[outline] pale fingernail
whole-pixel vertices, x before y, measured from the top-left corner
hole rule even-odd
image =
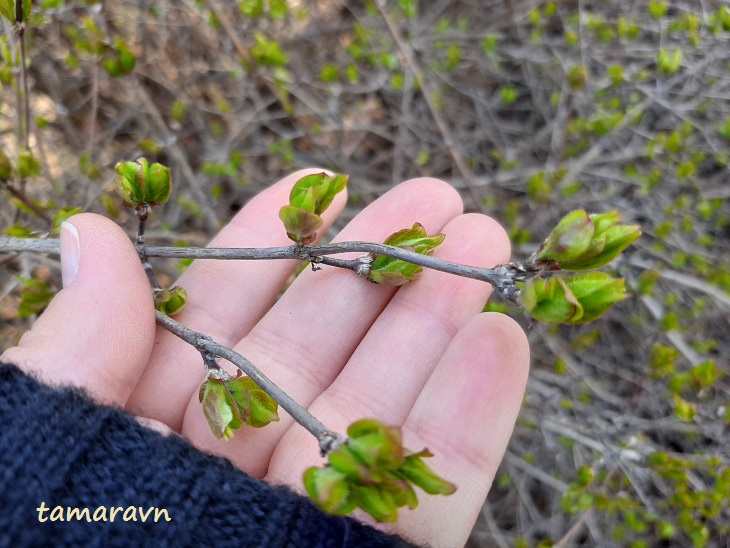
[[[68,287],[74,280],[78,272],[80,253],[79,236],[76,227],[69,222],[65,221],[61,224],[60,236],[61,248],[61,266],[63,287]]]

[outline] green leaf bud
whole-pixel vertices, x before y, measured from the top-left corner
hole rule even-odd
[[[572,271],[591,270],[605,265],[612,261],[642,234],[639,225],[620,225],[620,215],[616,211],[600,214],[588,214],[582,209],[570,213],[561,220],[542,245],[535,256],[538,262],[555,265],[560,269]]]
[[[418,274],[422,271],[422,267],[408,262],[381,255],[376,258],[371,267],[368,279],[372,282],[390,286],[400,286],[414,280]],[[436,247],[444,241],[445,235],[441,233],[428,236],[423,226],[419,223],[414,223],[411,229],[404,229],[393,234],[386,239],[384,244],[404,248],[425,255],[430,255]]]
[[[307,492],[317,506],[325,512],[330,514],[345,515],[355,509],[356,505],[350,494],[350,487],[347,482],[344,474],[331,467],[319,468],[313,467],[304,472],[304,485]]]
[[[181,311],[185,304],[187,299],[187,294],[184,288],[177,286],[170,289],[155,290],[154,294],[154,300],[155,308],[168,316],[172,316]]]
[[[277,412],[278,406],[272,398],[256,385],[250,377],[242,377],[235,379],[230,379],[226,373],[221,370],[210,370],[207,379],[200,388],[199,399],[203,405],[204,414],[211,430],[215,437],[227,440],[244,424],[257,428],[279,420]]]
[[[172,186],[169,168],[157,163],[150,165],[145,158],[141,158],[134,162],[120,162],[116,164],[115,169],[116,173],[115,184],[117,191],[123,199],[126,206],[131,208],[140,209],[146,204],[153,207],[164,204],[170,197]]]
[[[537,253],[537,258],[543,260],[553,260],[559,263],[580,257],[588,248],[595,231],[595,226],[587,213],[583,210],[576,210],[565,216],[552,231]]]
[[[523,307],[537,320],[547,323],[581,324],[590,322],[601,316],[615,303],[626,299],[628,295],[624,292],[624,280],[613,278],[607,274],[598,272],[580,274],[566,279],[560,276],[547,279],[534,278],[526,282],[521,292],[520,301]]]
[[[348,429],[348,435],[347,448],[357,457],[359,461],[367,466],[372,470],[387,470],[396,468],[403,462],[403,451],[400,433],[397,429],[389,427],[374,419],[365,419],[353,423]]]
[[[565,284],[564,280],[560,277],[546,278],[532,278],[526,282],[520,293],[520,301],[523,307],[534,319],[547,323],[568,323],[573,317],[583,315],[580,305]]]
[[[302,178],[296,182],[290,194],[290,205],[295,206],[315,214],[320,215],[327,209],[334,199],[335,196],[345,188],[348,180],[347,175],[337,174],[331,176],[323,172],[318,174],[309,175]]]
[[[316,231],[322,227],[323,221],[319,215],[298,207],[289,205],[281,208],[279,216],[284,224],[288,237],[299,244],[308,244],[312,242],[316,239]]]
[[[250,377],[245,376],[237,379],[229,380],[225,381],[225,385],[229,391],[233,399],[242,410],[245,409],[243,414],[246,424],[255,428],[260,428],[265,426],[272,422],[278,422],[280,419],[278,415],[278,405],[274,399],[254,382]]]
[[[580,304],[582,309],[582,314],[571,319],[569,323],[576,324],[590,323],[602,315],[615,303],[626,299],[628,295],[625,291],[624,279],[616,279],[605,273],[599,272],[592,272],[574,276],[566,280],[566,285]]]
[[[218,379],[209,377],[202,385],[199,394],[199,399],[202,404],[204,415],[211,431],[216,438],[227,440],[231,438],[234,431],[241,427],[244,421],[241,410],[234,402],[222,379]]]

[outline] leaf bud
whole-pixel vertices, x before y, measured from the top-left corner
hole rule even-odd
[[[408,262],[380,255],[373,262],[367,278],[372,282],[388,286],[400,286],[414,280],[418,274],[422,271],[422,267]],[[423,255],[430,255],[436,247],[444,241],[445,235],[441,233],[428,236],[424,227],[419,223],[414,223],[413,228],[401,230],[391,235],[385,240],[384,244],[410,250]]]
[[[521,291],[520,302],[530,315],[537,320],[547,323],[581,324],[590,322],[601,316],[615,303],[626,299],[628,295],[624,292],[624,280],[614,278],[602,272],[593,272],[576,275],[566,279],[558,275],[549,279],[535,278],[527,281]]]
[[[154,291],[154,300],[155,308],[168,316],[172,316],[181,311],[185,304],[187,299],[186,289],[176,286],[170,289],[162,289]]]
[[[170,169],[158,163],[150,165],[145,158],[141,158],[134,162],[118,162],[115,167],[116,176],[115,181],[116,190],[123,199],[126,206],[131,208],[140,209],[146,204],[153,207],[164,204],[170,197],[172,187]]]
[[[349,514],[356,506],[350,495],[350,487],[347,482],[345,474],[331,467],[318,468],[313,466],[304,473],[304,486],[310,497],[320,509],[329,514],[342,515]]]
[[[612,261],[642,234],[639,225],[619,225],[620,215],[616,211],[600,214],[588,214],[583,210],[576,210],[565,216],[552,231],[535,255],[538,262],[557,265],[560,269],[574,271],[589,270],[601,267]]]

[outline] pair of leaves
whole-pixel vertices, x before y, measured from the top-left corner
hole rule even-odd
[[[400,433],[397,429],[388,427],[373,418],[354,422],[348,429],[348,439],[336,450],[329,453],[328,464],[320,468],[314,467],[307,470],[304,475],[305,488],[317,506],[327,513],[338,515],[350,514],[355,508],[361,508],[379,522],[392,522],[397,520],[399,507],[416,508],[418,501],[413,485],[417,486],[430,494],[449,495],[456,491],[456,487],[438,476],[421,460],[432,455],[426,450],[415,453],[405,450],[402,445]]]
[[[18,0],[0,0],[0,14],[11,23],[20,23],[26,21],[30,16],[32,8],[32,0],[22,0],[20,19],[18,19]]]
[[[316,233],[323,225],[321,214],[329,207],[336,195],[345,188],[348,180],[347,176],[341,174],[331,175],[320,173],[306,176],[296,182],[290,194],[289,204],[281,209],[279,215],[285,227],[288,237],[299,244],[308,244],[316,240]]]
[[[422,271],[422,267],[405,261],[381,255],[374,260],[367,278],[373,282],[390,286],[400,286],[414,280],[418,274]],[[385,240],[384,244],[410,250],[423,255],[430,255],[436,247],[444,241],[445,235],[441,233],[429,236],[423,226],[419,223],[414,223],[411,229],[404,229],[393,234]]]
[[[616,211],[600,214],[589,214],[582,210],[576,210],[565,216],[554,229],[536,253],[535,257],[539,263],[557,267],[563,270],[575,271],[590,270],[604,266],[613,260],[642,234],[639,225],[620,225],[620,214]]]
[[[240,377],[236,379],[224,378],[219,378],[220,372],[214,369],[215,374],[209,373],[208,377],[201,387],[199,393],[199,399],[203,407],[203,411],[211,431],[216,438],[227,440],[231,438],[234,431],[238,429],[244,424],[257,428],[263,427],[271,422],[279,422],[278,409],[278,404],[249,377]]]
[[[536,319],[548,323],[582,324],[591,322],[601,316],[614,304],[627,298],[628,294],[624,291],[624,278],[616,279],[605,273],[599,272],[589,272],[566,278],[559,276],[548,278],[534,278],[525,283],[520,296],[521,305]]]

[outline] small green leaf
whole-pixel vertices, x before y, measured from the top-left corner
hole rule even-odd
[[[1,148],[0,151],[0,180],[7,180],[13,177],[13,168],[12,163],[9,157],[5,153]]]
[[[28,150],[23,150],[18,154],[17,165],[18,177],[24,178],[37,176],[41,174],[41,165],[37,158]]]
[[[21,301],[18,310],[18,316],[21,318],[27,318],[39,313],[45,309],[53,298],[55,292],[53,288],[43,281],[38,279],[18,277],[18,280],[23,287],[21,294]]]
[[[9,227],[3,229],[3,233],[11,237],[21,238],[25,238],[32,237],[33,231],[29,228],[19,223],[17,223]]]
[[[5,18],[8,22],[13,23],[15,22],[15,0],[0,0],[0,15]]]
[[[70,206],[65,206],[58,211],[54,217],[53,222],[53,227],[51,233],[57,233],[60,229],[60,225],[69,218],[73,216],[82,212],[82,208]]]
[[[708,360],[692,368],[692,376],[699,389],[703,389],[712,386],[717,379],[719,374],[715,364],[712,360]]]
[[[261,65],[272,67],[280,67],[285,66],[288,62],[288,58],[283,52],[280,45],[277,41],[268,38],[259,31],[254,34],[255,45],[251,49],[251,54],[255,61]]]
[[[414,280],[417,274],[422,271],[422,267],[408,262],[381,255],[373,262],[368,278],[372,282],[390,286],[399,286]],[[414,223],[412,228],[399,231],[386,238],[384,244],[410,250],[423,255],[430,255],[436,247],[444,241],[445,235],[440,233],[428,236],[423,226],[419,223]]]
[[[424,463],[422,459],[433,456],[428,450],[424,449],[421,452],[407,456],[402,465],[398,468],[398,472],[404,476],[414,484],[430,494],[451,495],[457,490],[455,485],[439,477],[429,466]]]

